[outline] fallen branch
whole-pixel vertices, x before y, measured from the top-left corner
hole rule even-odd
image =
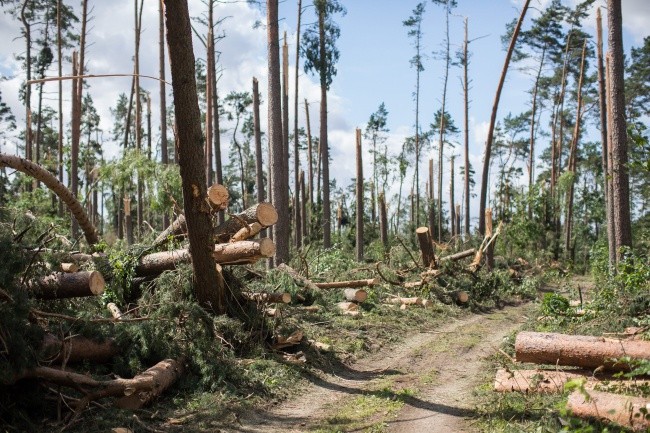
[[[334,282],[313,283],[319,289],[326,289],[349,288],[367,287],[374,286],[380,282],[376,279],[366,279],[362,280],[354,280]]]
[[[457,261],[475,255],[476,251],[477,250],[473,248],[463,251],[440,258],[440,262],[451,261]]]
[[[244,299],[258,303],[268,304],[269,303],[282,303],[287,304],[291,302],[291,295],[288,293],[278,293],[260,292],[256,293],[250,292],[242,292],[242,296]]]
[[[116,406],[125,409],[135,410],[147,405],[173,384],[182,374],[184,370],[184,361],[180,360],[166,359],[133,378],[132,381],[136,384],[140,382],[146,383],[153,382],[154,386],[147,389],[135,388],[132,393],[126,394],[116,402]]]

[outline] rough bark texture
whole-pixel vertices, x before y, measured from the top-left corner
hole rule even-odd
[[[57,299],[77,297],[98,296],[104,292],[105,286],[105,282],[102,274],[98,271],[83,271],[72,273],[56,273],[42,278],[33,282],[28,285],[30,295],[39,299]]]
[[[328,88],[327,81],[327,58],[325,36],[325,6],[323,5],[319,10],[318,16],[319,32],[319,59],[321,59],[320,74],[320,87],[321,93],[320,116],[320,132],[319,136],[320,156],[322,163],[322,184],[323,206],[322,212],[323,220],[323,248],[331,248],[331,215],[330,192],[329,159],[328,130],[327,99],[327,92]]]
[[[422,255],[423,265],[426,267],[437,267],[436,262],[433,244],[428,227],[422,227],[416,228],[416,233],[418,241]]]
[[[590,418],[602,421],[608,421],[635,431],[643,432],[650,430],[650,417],[648,414],[650,402],[647,398],[626,396],[610,393],[592,390],[587,391],[588,397],[583,394],[579,389],[568,396],[567,407],[575,417]]]
[[[304,194],[300,195],[300,178],[301,172],[300,168],[299,145],[298,115],[299,99],[299,77],[300,39],[302,8],[302,0],[298,0],[297,17],[297,26],[295,52],[294,85],[294,126],[293,130],[294,148],[294,195],[296,199],[294,204],[295,236],[295,244],[297,249],[302,248],[303,238],[303,233],[305,230],[303,213],[304,211]]]
[[[161,145],[161,162],[164,164],[168,164],[167,131],[167,118],[165,72],[165,35],[164,12],[164,4],[161,0],[159,3],[159,74],[160,78],[159,85],[160,111]],[[165,213],[164,220],[164,225],[167,225],[168,221],[168,217]]]
[[[510,370],[501,368],[497,371],[494,384],[494,390],[498,392],[520,392],[527,393],[531,392],[542,393],[556,393],[564,391],[564,385],[571,380],[579,378],[587,378],[592,377],[592,372],[578,372],[555,370]]]
[[[289,293],[276,293],[260,292],[256,293],[248,292],[243,292],[242,297],[247,300],[259,303],[267,304],[268,303],[282,303],[286,304],[290,303],[292,298]]]
[[[620,259],[620,248],[624,246],[632,246],[632,241],[629,190],[627,139],[625,112],[624,77],[625,72],[624,61],[624,52],[622,36],[622,23],[621,0],[607,0],[608,18],[608,45],[611,56],[611,73],[609,77],[611,102],[610,110],[611,118],[611,131],[612,171],[613,194],[614,224],[614,230],[617,252],[617,263]]]
[[[464,26],[465,32],[463,50],[463,72],[464,76],[463,81],[464,107],[464,193],[464,233],[466,238],[468,239],[470,235],[470,198],[469,165],[469,120],[468,107],[469,109],[468,88],[469,84],[468,79],[468,64],[469,60],[468,51],[468,18],[466,17],[464,21]]]
[[[385,198],[385,193],[381,192],[379,195],[379,204],[380,226],[380,238],[383,245],[386,250],[389,247],[388,232],[388,222],[386,205]]]
[[[262,145],[261,138],[260,113],[259,108],[260,104],[260,100],[258,86],[258,80],[254,76],[252,85],[253,99],[253,112],[254,134],[256,165],[256,178],[257,200],[259,202],[265,201],[264,177],[263,170]]]
[[[83,362],[104,363],[108,362],[118,353],[118,349],[114,341],[110,339],[105,340],[101,342],[89,339],[78,335],[67,338],[63,341],[52,334],[46,334],[44,339],[41,353],[44,360],[53,363],[70,363]]]
[[[64,202],[80,226],[89,245],[94,245],[99,241],[99,237],[95,229],[82,206],[72,193],[53,175],[48,171],[34,163],[23,158],[19,157],[0,153],[0,168],[4,167],[8,167],[26,174],[42,182]]]
[[[170,1],[165,0],[166,13],[167,37],[169,49],[177,131],[179,161],[182,184],[185,217],[187,222],[189,243],[192,256],[194,292],[198,301],[205,307],[220,313],[225,312],[224,293],[214,289],[217,278],[211,238],[212,226],[208,205],[205,201],[206,191],[205,166],[200,118],[195,77],[195,61],[193,52],[191,28],[187,0]]]
[[[479,219],[479,232],[485,234],[485,214],[487,199],[488,180],[490,164],[492,144],[494,136],[494,131],[496,124],[496,117],[501,93],[505,80],[509,65],[524,18],[531,0],[526,0],[523,7],[519,19],[513,32],[497,89],[493,105],[483,161],[483,170],[482,174],[480,198]]]
[[[273,237],[277,243],[277,253],[275,259],[275,265],[288,261],[290,236],[289,228],[289,200],[288,185],[284,184],[288,176],[285,170],[286,166],[282,127],[282,110],[281,103],[282,99],[280,77],[280,63],[278,9],[278,0],[267,0],[268,64],[268,136],[271,153],[270,163],[272,167],[271,174],[271,200],[279,215],[278,224],[273,227]]]
[[[633,359],[650,359],[650,341],[636,341],[614,340],[590,336],[568,335],[553,333],[521,332],[516,337],[515,346],[517,362],[532,362],[540,364],[567,365],[588,368],[597,368],[602,366],[608,370],[619,371],[629,370],[629,364],[622,361],[615,362],[611,360],[626,357]]]
[[[245,210],[240,213],[232,215],[229,219],[215,228],[214,233],[214,240],[218,243],[223,243],[227,242],[241,229],[253,223],[258,223],[263,227],[267,227],[276,224],[279,220],[279,213],[273,205],[267,202],[263,202],[254,205]]]
[[[473,248],[463,251],[440,258],[441,263],[442,262],[451,260],[452,261],[456,261],[469,257],[474,256],[477,250]]]

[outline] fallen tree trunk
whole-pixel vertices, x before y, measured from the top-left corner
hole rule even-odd
[[[334,282],[313,283],[319,289],[328,289],[345,288],[349,288],[368,287],[373,286],[379,283],[379,279],[366,279],[362,280],[355,280]]]
[[[423,305],[423,299],[419,297],[395,297],[389,299],[388,302],[392,304],[411,305]]]
[[[283,303],[287,304],[291,302],[291,295],[288,293],[278,293],[260,292],[256,293],[250,292],[242,292],[242,297],[247,300],[259,303]]]
[[[366,300],[368,295],[366,291],[362,289],[350,288],[344,290],[344,297],[345,297],[347,301],[351,301],[360,303],[365,301]]]
[[[88,217],[81,204],[68,188],[65,187],[57,178],[44,168],[26,159],[15,156],[0,153],[0,168],[8,167],[26,174],[42,182],[64,202],[79,225],[83,232],[88,244],[93,245],[99,242],[99,237],[95,228]]]
[[[619,359],[625,357],[633,359],[650,359],[650,341],[637,341],[615,340],[598,337],[575,335],[568,335],[553,333],[521,332],[517,335],[515,343],[516,359],[521,362],[531,362],[540,364],[567,365],[588,368],[597,368],[602,366],[608,370],[619,371],[626,371],[631,368],[628,363]]]
[[[437,266],[433,244],[430,234],[429,228],[425,226],[416,228],[416,234],[422,255],[422,259],[424,267],[436,268]]]
[[[136,387],[131,394],[126,394],[116,402],[116,406],[120,408],[133,410],[138,409],[148,404],[161,394],[175,382],[182,374],[184,370],[183,360],[166,359],[131,379],[134,384],[153,382],[153,386],[146,389]]]
[[[102,274],[98,271],[84,271],[73,273],[55,273],[45,277],[29,282],[27,285],[30,295],[39,299],[57,299],[78,297],[95,296],[101,295],[104,291],[105,287],[105,282]]]
[[[73,263],[61,263],[60,266],[61,271],[65,273],[75,273],[79,271],[79,267],[77,264]]]
[[[258,222],[255,222],[251,224],[241,228],[239,231],[232,236],[229,242],[235,242],[245,240],[255,236],[265,228]]]
[[[563,392],[565,384],[574,379],[581,378],[589,379],[594,377],[590,371],[576,371],[542,370],[538,369],[528,370],[515,370],[499,369],[495,375],[494,390],[498,392],[520,392],[527,393],[531,392],[544,393],[550,393]]]
[[[174,237],[185,234],[187,230],[185,216],[181,214],[162,232],[157,236],[153,242],[152,247],[158,247],[165,244],[169,239],[170,237]]]
[[[581,390],[576,390],[570,394],[567,403],[567,408],[571,411],[573,415],[582,418],[589,418],[611,422],[630,429],[641,432],[650,429],[650,400],[646,398],[627,396],[599,391],[591,390],[587,391],[588,397]]]
[[[359,309],[358,304],[357,304],[353,302],[344,301],[337,304],[337,308],[345,315],[357,315],[359,314],[358,307]]]
[[[235,264],[244,264],[253,263],[262,258],[272,257],[275,252],[275,246],[270,238],[263,238],[255,241],[243,241],[232,243],[219,244],[215,245],[213,254],[216,262],[222,265]],[[178,250],[158,252],[143,256],[135,269],[136,275],[141,276],[156,275],[168,270],[172,270],[182,263],[191,263],[191,255],[187,249],[178,249]]]
[[[80,336],[74,336],[61,340],[52,334],[46,334],[42,346],[42,355],[43,359],[53,363],[73,363],[86,361],[100,364],[108,362],[118,353],[118,348],[113,339],[107,339],[101,342],[93,340]]]
[[[254,223],[259,223],[262,227],[267,227],[276,223],[278,219],[278,215],[276,209],[271,203],[266,202],[262,202],[254,205],[240,213],[231,215],[229,219],[215,228],[214,237],[216,243],[227,243],[233,235],[237,233],[242,228]]]
[[[477,250],[473,248],[443,257],[439,259],[440,262],[451,261],[457,261],[475,255],[476,251]]]
[[[294,282],[299,286],[312,290],[316,291],[319,289],[317,285],[307,278],[302,276],[295,270],[289,266],[284,263],[282,263],[275,268],[291,277]]]

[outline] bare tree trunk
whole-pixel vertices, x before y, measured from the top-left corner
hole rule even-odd
[[[256,171],[257,201],[261,202],[265,201],[265,197],[263,169],[262,149],[260,123],[260,115],[259,110],[260,102],[258,86],[258,81],[254,76],[253,81],[253,109],[254,131],[254,135],[256,158]]]
[[[610,269],[616,262],[616,253],[613,223],[613,203],[611,195],[611,185],[608,158],[608,127],[607,104],[607,99],[605,83],[605,75],[603,55],[602,20],[600,8],[597,8],[596,14],[597,20],[597,60],[599,96],[600,122],[602,149],[603,189],[605,196],[606,222],[609,256],[609,263]]]
[[[455,189],[454,180],[454,174],[455,166],[454,162],[456,156],[452,155],[450,161],[450,218],[451,236],[454,237],[459,233],[455,224],[456,220],[455,202],[454,193],[454,187]]]
[[[26,47],[25,56],[26,83],[31,80],[31,29],[31,25],[27,18],[26,11],[28,6],[31,2],[28,0],[24,0],[21,9],[21,20],[23,24]],[[32,160],[31,134],[31,85],[25,85],[25,116],[26,124],[25,159]]]
[[[322,183],[323,205],[322,213],[323,217],[323,248],[331,248],[331,219],[330,196],[329,157],[328,135],[327,96],[327,71],[326,65],[321,65],[320,70],[321,101],[320,116],[320,137],[319,142],[322,165]],[[326,51],[325,32],[325,11],[321,10],[318,17],[319,29],[319,59],[327,59]]]
[[[628,157],[627,146],[627,135],[625,113],[624,74],[624,57],[623,52],[621,0],[608,0],[608,45],[611,58],[611,72],[609,76],[611,101],[611,132],[612,172],[614,223],[614,231],[616,243],[616,253],[617,263],[621,260],[621,247],[631,247],[632,241],[629,190]]]
[[[301,201],[299,184],[300,182],[300,169],[299,146],[298,119],[299,95],[298,89],[299,75],[300,40],[302,5],[302,0],[298,0],[298,11],[297,24],[295,60],[294,95],[294,173],[294,180],[295,198],[294,209],[295,231],[295,245],[298,250],[302,247],[303,231],[303,220],[301,216]],[[304,194],[301,199],[304,200]]]
[[[450,1],[447,0],[445,10],[446,22],[445,45],[446,43],[445,58],[445,72],[443,82],[443,89],[441,113],[439,138],[438,167],[438,205],[437,214],[438,238],[440,243],[442,240],[442,217],[443,213],[442,208],[442,203],[443,165],[444,151],[445,129],[445,117],[447,86],[450,64],[450,52],[449,29]],[[453,202],[449,205],[453,207],[454,203]],[[453,218],[451,223],[453,228]]]
[[[301,217],[302,221],[301,224],[303,229],[302,234],[303,238],[302,243],[304,245],[307,240],[308,233],[307,212],[307,202],[305,185],[304,172],[305,171],[301,170],[299,180],[299,187],[301,198],[300,202],[301,206]]]
[[[142,18],[143,0],[140,0],[140,4],[138,7],[138,0],[134,0],[135,24],[135,56],[134,54],[135,84],[136,111],[135,120],[136,148],[140,153],[142,149],[142,109],[141,90],[139,78],[140,70],[139,62],[140,52],[141,28]],[[144,208],[143,199],[144,188],[143,184],[142,175],[138,169],[137,178],[137,233],[140,238],[143,225],[143,212]]]
[[[492,143],[494,136],[494,130],[496,123],[496,117],[501,93],[507,72],[510,60],[526,13],[531,0],[526,0],[519,19],[513,32],[497,89],[493,106],[486,144],[484,159],[480,197],[480,205],[479,232],[484,235],[486,226],[485,219],[485,213],[487,201],[488,178],[490,165]]]
[[[61,79],[58,82],[58,160],[58,180],[63,185],[63,122],[63,84]],[[63,42],[62,39],[62,19],[61,15],[62,11],[62,0],[57,0],[57,52],[58,74],[59,78],[63,76],[62,62],[63,64],[62,49]],[[59,217],[62,217],[64,212],[64,204],[62,200],[59,200],[58,213]]]
[[[80,135],[81,109],[80,104],[81,98],[78,97],[78,92],[81,86],[78,85],[79,79],[72,79],[72,85],[71,108],[71,151],[70,186],[73,197],[76,199],[78,198],[78,163]],[[73,76],[79,75],[79,64],[76,50],[74,51],[72,59],[72,72]],[[72,237],[76,239],[78,235],[79,226],[74,218],[72,224]]]
[[[219,109],[218,90],[217,85],[216,58],[216,50],[214,38],[214,0],[209,0],[208,26],[212,29],[210,45],[211,49],[211,61],[208,65],[208,68],[211,68],[211,76],[212,106],[209,108],[212,110],[213,128],[212,136],[213,140],[215,167],[216,183],[223,184],[223,177],[221,152],[220,118]],[[222,224],[225,219],[225,215],[223,209],[217,213],[217,224]]]
[[[131,246],[134,242],[133,227],[133,222],[131,212],[131,198],[126,194],[123,199],[124,205],[125,226],[126,230],[127,245]]]
[[[383,245],[385,250],[389,248],[388,237],[388,225],[387,212],[385,198],[385,193],[382,191],[379,195],[379,204],[380,226],[380,239]]]
[[[212,228],[209,205],[205,201],[206,192],[205,171],[203,155],[203,140],[200,121],[195,75],[195,62],[192,45],[192,35],[187,0],[165,0],[166,11],[167,39],[169,48],[176,121],[177,125],[178,150],[184,202],[184,211],[188,230],[189,246],[192,257],[194,292],[197,299],[204,307],[222,314],[225,310],[224,293],[216,288],[217,274],[213,255]]]
[[[312,137],[311,132],[309,110],[309,104],[306,98],[305,100],[306,127],[307,131],[307,153],[308,175],[308,183],[309,205],[309,216],[308,223],[309,221],[310,233],[312,228],[314,207],[314,185],[313,152]]]
[[[287,176],[286,170],[287,164],[282,127],[282,91],[280,83],[280,63],[278,11],[278,0],[267,0],[268,62],[269,75],[268,80],[268,117],[269,121],[268,134],[271,149],[272,179],[272,187],[271,192],[272,202],[278,212],[279,217],[278,222],[273,228],[276,247],[275,265],[287,262],[289,257],[289,212],[288,187],[285,183]]]
[[[363,223],[364,203],[364,186],[362,157],[362,153],[361,130],[357,127],[356,132],[356,211],[356,257],[357,261],[362,262],[364,258],[364,227]]]
[[[464,187],[465,213],[464,217],[465,223],[464,232],[466,239],[469,239],[470,233],[470,193],[469,170],[469,118],[468,111],[469,103],[468,94],[469,90],[468,73],[468,64],[469,60],[468,53],[468,18],[465,18],[465,35],[463,53],[463,69],[464,77],[463,81],[464,99]]]
[[[537,95],[546,51],[546,47],[544,47],[537,74],[535,81],[532,98],[532,104],[530,122],[530,134],[529,153],[528,170],[529,178],[528,193],[529,197],[528,216],[531,221],[533,217],[532,190],[534,183],[534,165],[535,157],[534,159],[535,147],[535,120],[537,108]]]
[[[206,100],[205,123],[205,134],[206,144],[205,148],[206,160],[206,171],[207,187],[213,184],[212,158],[213,159],[211,142],[212,143],[213,126],[212,115],[213,113],[211,108],[213,103],[212,98],[212,75],[212,68],[208,67],[206,69]],[[209,27],[207,37],[207,61],[209,66],[213,61],[211,57],[213,51],[211,46],[212,36],[212,28]]]
[[[162,164],[168,164],[167,129],[166,91],[165,76],[165,38],[164,9],[164,2],[160,1],[159,4],[159,75],[160,79],[159,84],[160,112],[161,144],[161,160]],[[163,226],[165,227],[169,225],[169,217],[166,211],[163,216]]]

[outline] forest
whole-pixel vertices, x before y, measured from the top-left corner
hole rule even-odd
[[[650,425],[650,9],[644,0],[447,0],[383,2],[332,0],[117,0],[0,0],[3,46],[0,51],[0,427],[2,432],[468,432],[649,432]]]

